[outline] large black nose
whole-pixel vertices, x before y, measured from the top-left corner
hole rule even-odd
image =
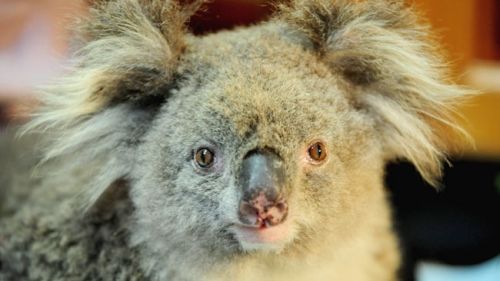
[[[270,151],[265,150],[263,151],[253,151],[247,154],[243,161],[239,178],[239,182],[242,188],[242,197],[240,201],[239,214],[239,218],[242,223],[261,227],[264,226],[270,226],[278,224],[285,220],[288,212],[288,205],[283,190],[285,182],[285,174],[284,163],[278,155]]]

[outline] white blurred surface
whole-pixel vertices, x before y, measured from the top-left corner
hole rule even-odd
[[[46,18],[40,16],[31,19],[16,42],[7,48],[0,51],[0,88],[3,94],[14,94],[31,93],[32,87],[42,84],[54,76],[59,71],[61,57],[57,55],[54,49],[52,41],[53,34],[48,21]]]
[[[500,281],[500,255],[498,257],[478,265],[470,266],[448,266],[440,264],[427,262],[420,263],[417,267],[417,280],[420,281]]]
[[[68,28],[78,16],[84,14],[87,9],[83,0],[0,0],[0,102],[16,99],[25,99],[25,95],[31,95],[33,88],[47,83],[62,71],[62,64],[66,61],[69,33]]]

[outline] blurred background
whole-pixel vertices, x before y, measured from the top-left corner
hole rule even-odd
[[[412,0],[412,4],[417,6],[430,21],[435,32],[439,37],[451,63],[454,76],[457,82],[482,91],[481,95],[459,109],[459,113],[463,115],[462,122],[474,139],[476,145],[453,155],[451,161],[452,167],[446,168],[443,184],[446,188],[439,192],[424,184],[411,165],[404,163],[391,164],[388,168],[387,184],[390,189],[406,264],[401,272],[403,280],[446,281],[475,280],[479,281],[500,280],[500,0]],[[68,50],[68,26],[76,17],[87,13],[84,0],[0,0],[0,130],[10,124],[19,124],[27,120],[29,112],[35,108],[37,103],[34,87],[46,83],[59,74],[66,59],[71,55]],[[234,26],[250,24],[266,18],[271,12],[271,1],[257,0],[213,0],[207,7],[206,11],[195,16],[190,23],[193,32],[200,34]],[[0,162],[3,154],[0,146]]]

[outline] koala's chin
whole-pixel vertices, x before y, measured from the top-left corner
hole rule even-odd
[[[243,252],[253,252],[260,251],[258,252],[278,253],[282,252],[286,247],[288,245],[292,243],[296,234],[291,222],[287,220],[281,224],[274,226],[251,227],[240,225],[231,226],[230,230],[235,236],[239,243]]]

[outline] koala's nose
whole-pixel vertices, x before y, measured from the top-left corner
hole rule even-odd
[[[279,224],[285,220],[288,212],[288,206],[285,200],[270,201],[262,191],[253,199],[249,201],[242,201],[240,204],[239,214],[241,222],[248,225],[253,225],[257,227],[264,227],[273,226]]]
[[[261,227],[277,225],[285,220],[288,212],[288,205],[283,194],[283,187],[285,183],[285,174],[283,162],[279,156],[270,151],[252,151],[244,158],[241,169],[239,180],[242,190],[242,197],[240,201],[239,212],[239,218],[242,223]]]

